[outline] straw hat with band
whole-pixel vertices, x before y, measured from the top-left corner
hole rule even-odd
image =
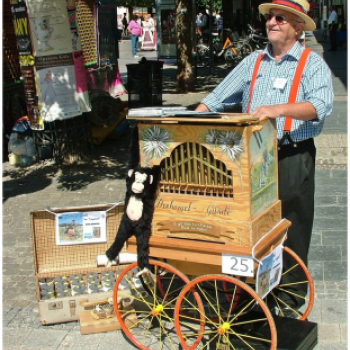
[[[270,3],[264,3],[259,6],[259,10],[263,15],[268,14],[271,8],[274,8],[284,10],[297,15],[305,22],[304,31],[312,31],[316,29],[316,25],[312,18],[307,15],[310,7],[308,1],[304,0],[294,0],[296,1],[288,0],[274,0]]]

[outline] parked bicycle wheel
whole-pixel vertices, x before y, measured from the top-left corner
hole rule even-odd
[[[208,47],[202,44],[198,44],[196,48],[197,58],[197,62],[198,66],[200,66],[205,67],[209,65],[210,61],[210,51]]]
[[[243,59],[249,55],[253,52],[253,50],[249,43],[245,42],[246,43],[243,43],[241,50],[242,55],[242,59]]]
[[[229,66],[231,67],[236,65],[239,62],[240,58],[236,53],[235,54],[231,48],[230,48],[226,50],[225,49],[224,55],[225,63]]]

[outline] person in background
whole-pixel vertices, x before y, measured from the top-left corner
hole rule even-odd
[[[155,22],[152,15],[150,14],[147,15],[148,21],[150,24],[151,22],[152,30],[151,28],[152,33],[153,33],[155,26]]]
[[[154,27],[153,34],[154,50],[157,50],[157,36],[156,21],[156,15],[154,14],[152,15],[153,21],[153,29]]]
[[[119,42],[122,42],[122,37],[124,29],[124,25],[122,21],[122,15],[118,15],[117,18],[118,35],[118,38]]]
[[[145,17],[144,21],[142,22],[143,38],[142,36],[141,50],[154,50],[153,34],[152,30],[153,28],[153,19],[152,22],[150,21],[151,17],[150,13],[149,15],[148,13]]]
[[[217,29],[218,35],[220,39],[222,37],[223,27],[223,11],[220,11],[217,15],[216,17]]]
[[[331,48],[327,51],[336,51],[337,49],[337,43],[336,39],[337,35],[338,17],[337,13],[333,5],[331,5],[330,8],[330,14],[328,20],[329,30],[330,36]]]
[[[138,39],[138,42],[137,51],[141,51],[141,49],[143,38],[143,27],[144,17],[142,16],[140,17],[138,17],[137,22],[141,29],[141,33]]]
[[[138,17],[135,13],[132,17],[132,20],[130,21],[128,26],[127,29],[131,36],[131,42],[132,54],[134,58],[138,58],[139,56],[136,55],[138,46],[138,39],[141,34],[142,29],[141,28],[137,22],[138,18]]]
[[[123,14],[122,22],[124,26],[124,30],[123,32],[126,37],[127,34],[127,30],[128,22],[126,17],[126,13]]]
[[[205,8],[200,8],[197,16],[196,23],[198,33],[202,36],[203,42],[207,43],[208,41],[210,32],[209,27],[210,26],[209,21],[209,17],[207,13]]]
[[[314,215],[315,163],[316,152],[314,138],[321,133],[325,118],[331,114],[334,99],[331,71],[320,55],[314,52],[309,53],[298,41],[299,35],[304,31],[314,31],[315,22],[306,14],[310,7],[306,0],[273,0],[272,3],[264,3],[259,6],[259,10],[265,17],[269,43],[265,49],[254,51],[237,65],[217,87],[197,106],[196,111],[206,111],[224,112],[242,102],[242,111],[262,120],[270,118],[276,121],[278,144],[278,161],[279,195],[282,205],[282,216],[293,223],[288,230],[288,236],[284,244],[296,253],[306,264],[312,231]],[[283,276],[280,283],[288,285],[277,297],[285,303],[284,310],[277,310],[275,305],[270,305],[271,309],[278,314],[289,317],[298,317],[294,311],[304,305],[307,292],[307,284],[298,283],[305,279],[303,274],[296,270],[294,276],[289,281]],[[296,69],[304,54],[304,50],[308,54],[303,70],[295,103],[289,103],[289,97]],[[283,267],[286,271],[296,263],[285,254],[283,260]],[[288,121],[292,121],[290,131],[284,132],[286,125],[289,130]],[[258,73],[253,76],[253,71]]]

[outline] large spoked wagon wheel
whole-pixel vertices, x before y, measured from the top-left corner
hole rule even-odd
[[[309,314],[312,308],[314,299],[314,288],[311,276],[306,266],[299,256],[293,251],[287,247],[283,247],[283,254],[286,254],[289,260],[293,261],[292,267],[282,273],[281,283],[274,288],[269,294],[267,303],[275,305],[276,312],[279,316],[296,318],[301,320],[305,320]],[[296,281],[292,277],[297,270],[303,277]],[[296,305],[286,302],[287,299],[296,300]],[[300,290],[308,290],[308,294],[305,296],[305,292],[301,292]],[[300,310],[298,305],[305,304]],[[295,281],[290,283],[289,280]]]
[[[232,350],[244,348],[253,350],[264,349],[275,350],[277,345],[277,339],[275,323],[267,306],[254,290],[245,283],[231,276],[219,275],[205,275],[195,279],[185,286],[181,292],[176,304],[174,321],[176,329],[183,350],[216,349]],[[195,291],[200,295],[204,308],[204,312],[198,309],[196,317],[192,316],[187,318],[183,311],[189,303],[192,306],[190,299]],[[188,332],[188,328],[192,328],[192,333]]]
[[[139,268],[135,262],[124,269],[117,278],[114,290],[114,307],[116,316],[124,334],[134,345],[143,350],[179,349],[179,340],[176,333],[174,323],[174,311],[177,298],[182,288],[189,283],[189,279],[179,271],[170,265],[160,261],[150,260],[150,264],[152,268],[152,273],[144,273],[138,277]],[[192,305],[184,304],[187,317],[198,313],[198,310],[203,310],[199,295],[195,293],[188,298]],[[194,308],[194,312],[190,311]]]

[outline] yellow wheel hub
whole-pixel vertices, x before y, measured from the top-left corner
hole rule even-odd
[[[164,309],[162,305],[158,305],[157,307],[153,309],[151,313],[152,313],[152,316],[156,316],[164,310]]]
[[[224,322],[221,326],[218,327],[218,331],[219,335],[224,335],[226,331],[230,329],[230,324],[228,322]]]

